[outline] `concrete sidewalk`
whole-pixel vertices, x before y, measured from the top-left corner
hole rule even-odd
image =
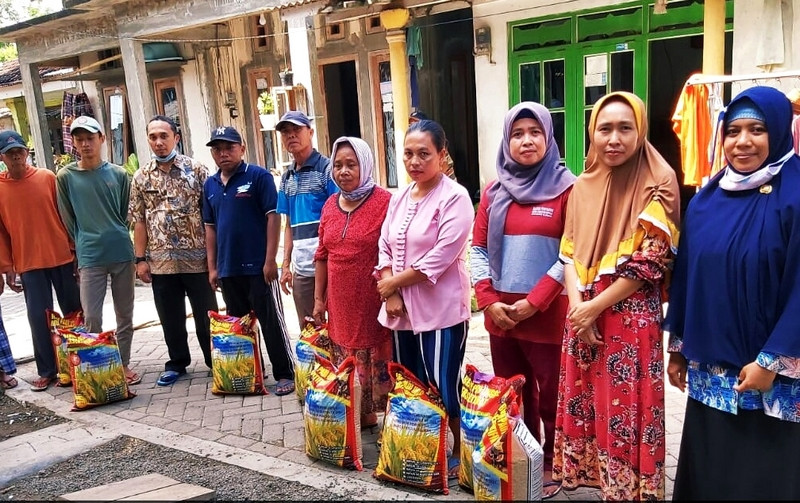
[[[371,476],[377,462],[377,428],[363,433],[365,470],[361,472],[346,471],[309,458],[304,453],[302,410],[294,394],[281,397],[271,394],[263,396],[217,396],[210,393],[211,379],[194,336],[194,326],[191,318],[188,323],[192,353],[195,359],[185,375],[172,387],[159,387],[155,384],[167,358],[167,351],[159,324],[135,330],[131,365],[143,378],[142,383],[131,388],[138,394],[134,399],[80,412],[71,412],[72,389],[52,387],[44,393],[33,393],[23,381],[18,388],[8,392],[9,396],[45,407],[73,421],[68,428],[59,424],[58,438],[69,439],[73,435],[105,439],[122,434],[229,463],[351,497],[355,493],[371,500],[396,499],[427,499],[462,500],[473,498],[452,482],[450,496],[433,495],[398,485],[380,482]],[[0,443],[0,450],[14,449],[15,455],[0,457],[0,473],[6,472],[18,459],[33,458],[32,466],[43,466],[47,459],[58,460],[60,444],[48,440],[48,434],[35,432]],[[671,498],[686,397],[666,384],[667,498]],[[16,357],[25,356],[24,348],[31,345],[22,295],[7,292],[0,298],[4,319]],[[465,361],[485,371],[492,370],[488,338],[480,313],[471,320]],[[136,286],[135,326],[158,321],[149,285]],[[598,500],[599,491],[580,487],[574,491],[562,491],[554,500]],[[293,344],[300,333],[291,296],[284,296],[283,300]],[[36,378],[35,363],[20,364],[17,377],[29,383]],[[109,291],[104,312],[105,328],[113,327],[114,320]],[[274,386],[272,377],[266,381]],[[0,478],[0,486],[7,482]]]

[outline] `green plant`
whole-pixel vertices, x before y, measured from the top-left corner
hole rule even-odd
[[[275,106],[273,97],[269,91],[263,91],[258,98],[258,108],[260,115],[271,115],[275,113]]]
[[[138,170],[139,166],[138,158],[135,153],[131,153],[126,161],[123,166],[129,176],[133,176],[134,173]]]

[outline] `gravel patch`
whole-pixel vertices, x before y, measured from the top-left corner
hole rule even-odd
[[[46,409],[28,403],[20,402],[7,395],[0,394],[0,442],[16,436],[58,424],[67,421],[67,420]]]
[[[9,487],[0,490],[0,500],[54,500],[60,495],[157,472],[178,481],[216,490],[216,499],[223,501],[279,500],[288,501],[329,501],[353,499],[356,495],[341,495],[275,477],[174,449],[164,447],[131,437],[121,436],[105,444],[43,470],[36,474],[12,481]]]

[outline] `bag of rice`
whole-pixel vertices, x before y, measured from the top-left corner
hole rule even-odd
[[[305,446],[307,455],[341,467],[362,471],[362,445],[360,429],[361,397],[361,387],[355,369],[355,361],[353,357],[349,357],[337,368],[329,361],[318,356],[317,361],[311,373],[304,406]]]
[[[105,332],[98,334],[90,334],[66,330],[59,330],[59,334],[66,339],[67,351],[74,396],[74,402],[73,411],[81,410],[117,401],[133,398],[135,394],[128,388],[121,358],[114,331]]]
[[[497,411],[492,417],[491,422],[478,446],[473,452],[473,474],[475,499],[481,501],[530,501],[542,499],[543,466],[544,454],[542,448],[525,425],[519,413],[519,399],[515,396],[510,400],[502,401]]]
[[[59,329],[80,332],[85,332],[83,312],[79,310],[62,317],[58,312],[48,309],[46,313],[51,331],[52,341],[56,358],[57,370],[57,386],[66,387],[71,385],[70,367],[68,359],[67,348],[67,339],[59,333]]]
[[[400,364],[390,362],[387,367],[394,382],[393,390],[389,393],[383,429],[381,435],[382,443],[374,476],[379,479],[392,481],[432,491],[448,494],[446,443],[448,427],[447,417],[441,397],[435,388],[429,388],[420,382],[412,373]]]
[[[480,372],[474,365],[467,364],[462,382],[461,394],[460,423],[461,458],[458,480],[460,485],[469,491],[473,492],[473,478],[472,453],[482,438],[490,423],[492,417],[499,407],[502,400],[510,400],[512,390],[516,395],[525,383],[525,378],[520,374],[508,379]]]
[[[297,362],[295,366],[295,390],[301,405],[304,402],[309,382],[310,374],[316,362],[316,355],[319,355],[327,360],[331,359],[331,345],[326,326],[316,327],[310,323],[302,330],[299,340],[296,345]]]
[[[209,311],[211,338],[212,378],[212,394],[268,394],[263,382],[260,346],[260,334],[256,325],[256,318],[253,312],[240,318],[223,315],[213,311]]]

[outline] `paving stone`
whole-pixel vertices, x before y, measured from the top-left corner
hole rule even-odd
[[[184,434],[197,430],[199,426],[179,421],[170,421],[170,423],[163,426],[163,428],[174,432]]]
[[[261,419],[243,419],[241,426],[241,434],[242,436],[256,440],[260,440],[263,427]]]
[[[245,407],[241,407],[231,408],[223,410],[223,417],[228,417],[233,415],[237,415],[242,416],[249,413],[260,413],[261,409],[259,404],[255,404]]]
[[[297,425],[284,425],[284,433],[283,437],[284,441],[284,447],[296,449],[297,448],[304,448],[305,444],[305,438],[304,429],[302,426],[298,427]]]
[[[217,427],[221,424],[223,419],[221,410],[210,410],[206,409],[203,414],[202,425],[204,428],[209,427]]]
[[[252,439],[245,438],[237,435],[226,435],[216,440],[216,441],[223,444],[246,449],[255,443]]]
[[[226,435],[226,434],[218,431],[206,428],[200,428],[195,430],[188,433],[188,435],[204,440],[215,441],[220,438]]]
[[[242,420],[241,416],[234,416],[230,417],[223,417],[220,427],[220,430],[226,432],[234,432],[240,433],[241,426]]]

